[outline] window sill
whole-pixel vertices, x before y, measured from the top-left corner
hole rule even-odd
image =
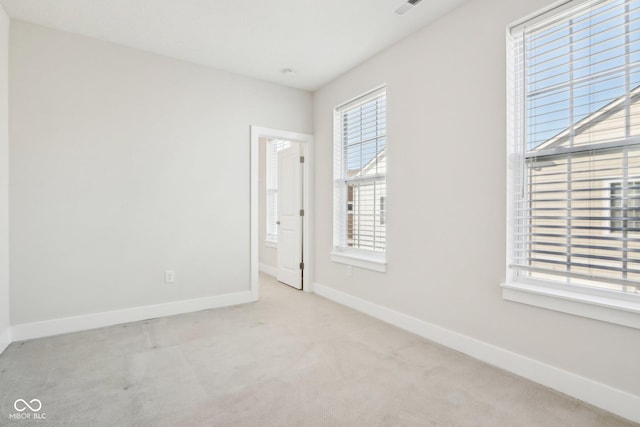
[[[274,248],[276,249],[278,248],[278,244],[277,241],[265,240],[264,244],[265,244],[266,247]]]
[[[607,295],[568,289],[559,289],[541,284],[516,282],[501,284],[502,288],[503,299],[552,310],[603,321],[633,328],[640,329],[640,298],[635,295]]]
[[[386,262],[384,254],[367,254],[348,252],[339,252],[335,251],[331,253],[331,258],[333,262],[350,265],[353,266],[368,269],[379,272],[386,272]]]

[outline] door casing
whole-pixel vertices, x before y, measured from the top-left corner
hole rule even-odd
[[[303,244],[304,262],[304,274],[303,291],[312,293],[312,285],[314,278],[313,251],[313,189],[313,135],[269,128],[256,126],[250,126],[251,139],[250,160],[250,169],[251,173],[250,182],[250,273],[251,281],[250,285],[252,301],[257,301],[259,297],[259,169],[259,159],[260,139],[282,139],[300,143],[304,159],[303,186],[303,207],[304,211],[303,222],[303,230],[304,240]]]

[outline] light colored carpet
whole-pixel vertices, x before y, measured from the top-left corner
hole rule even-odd
[[[12,344],[0,358],[0,425],[79,426],[501,426],[629,426],[634,425],[603,411],[440,346],[322,298],[297,291],[263,276],[259,303],[152,320]],[[9,421],[15,399],[40,398],[47,421]]]

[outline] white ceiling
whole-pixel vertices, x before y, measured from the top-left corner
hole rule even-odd
[[[7,13],[13,18],[87,36],[293,87],[314,90],[383,49],[436,19],[466,0],[425,0],[400,17],[393,12],[403,0],[113,0],[0,0]],[[286,76],[280,71],[289,67],[297,71],[294,76]]]

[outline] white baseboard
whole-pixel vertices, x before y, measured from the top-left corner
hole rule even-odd
[[[313,288],[315,293],[329,299],[413,333],[466,354],[480,360],[566,394],[635,422],[640,422],[640,397],[595,381],[470,337],[356,297],[315,282]]]
[[[154,305],[137,307],[113,311],[83,315],[15,325],[11,326],[11,341],[19,341],[93,329],[154,318],[186,313],[209,309],[241,304],[251,302],[251,291],[234,293],[173,302]]]
[[[0,355],[1,355],[11,342],[11,330],[8,326],[4,331],[0,331]]]
[[[277,271],[278,273],[277,267],[270,266],[266,264],[260,263],[259,266],[259,271],[264,273],[273,277],[277,277]]]

